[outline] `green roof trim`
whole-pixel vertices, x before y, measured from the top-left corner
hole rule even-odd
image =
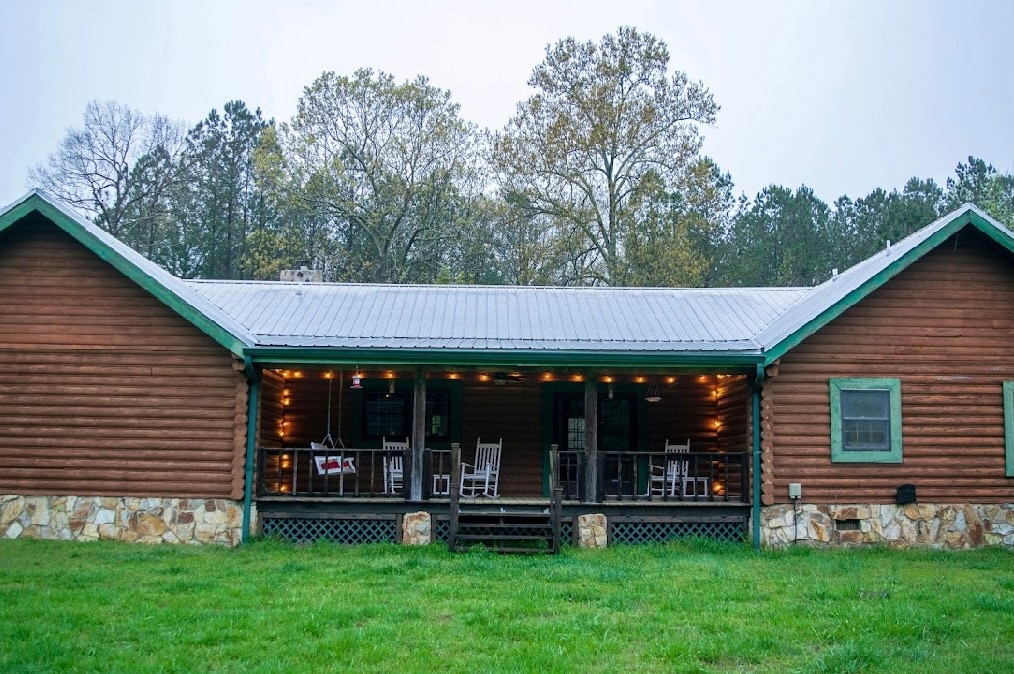
[[[233,333],[207,315],[204,311],[190,303],[177,292],[149,273],[90,230],[93,225],[86,225],[38,191],[34,191],[4,212],[0,213],[0,232],[5,231],[32,213],[37,212],[128,278],[236,356],[241,357],[251,342]]]
[[[589,351],[502,350],[434,349],[359,349],[288,347],[250,347],[245,352],[254,362],[261,365],[284,363],[290,365],[324,365],[342,363],[353,365],[392,365],[555,367],[575,368],[631,367],[683,368],[696,371],[703,369],[724,372],[731,368],[751,368],[764,360],[761,353],[740,354],[696,352],[639,352]]]
[[[967,226],[972,226],[1010,252],[1014,254],[1014,239],[1008,234],[998,229],[999,225],[988,220],[970,207],[958,213],[938,230],[910,250],[905,253],[836,302],[825,308],[821,312],[767,350],[765,354],[765,365],[772,363],[876,290],[909,266],[940,245],[953,235]]]

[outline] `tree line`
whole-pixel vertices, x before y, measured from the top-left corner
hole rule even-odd
[[[88,103],[81,128],[71,129],[48,161],[29,170],[29,182],[80,210],[113,235],[176,275],[189,278],[277,279],[279,270],[303,264],[322,271],[325,280],[359,282],[667,286],[743,286],[814,285],[962,204],[972,201],[1009,227],[1014,224],[1014,177],[972,156],[943,185],[913,176],[901,189],[878,189],[855,201],[844,195],[829,206],[807,189],[771,185],[752,198],[736,196],[732,177],[701,152],[704,128],[716,120],[719,108],[706,86],[670,69],[668,47],[654,36],[626,26],[594,43],[567,38],[549,46],[527,82],[534,90],[501,130],[482,129],[462,118],[451,94],[421,76],[401,83],[390,74],[363,68],[348,76],[326,71],[304,90],[291,121],[276,122],[241,101],[230,101],[191,128],[160,115],[145,115],[116,101]]]

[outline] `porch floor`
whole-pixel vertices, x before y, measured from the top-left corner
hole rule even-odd
[[[395,505],[410,505],[417,509],[421,508],[428,504],[437,504],[442,510],[450,504],[449,497],[433,497],[424,501],[412,501],[399,497],[349,497],[280,496],[274,497],[269,496],[254,499],[259,503],[272,504],[342,504],[362,506],[368,504],[382,505],[386,508]],[[659,498],[650,499],[610,499],[600,502],[586,502],[579,500],[562,500],[563,505],[573,507],[613,507],[617,506],[649,508],[669,507],[678,506],[741,509],[750,505],[744,502],[720,499],[709,500],[705,498],[680,500]],[[458,503],[464,506],[547,506],[551,503],[549,497],[530,497],[504,496],[493,498],[492,497],[461,498]]]

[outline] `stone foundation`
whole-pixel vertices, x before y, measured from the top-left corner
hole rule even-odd
[[[241,501],[214,499],[0,495],[0,537],[91,541],[96,540],[113,540],[148,543],[207,543],[231,546],[238,545],[242,539],[243,505]]]
[[[608,541],[608,523],[605,514],[584,514],[578,516],[577,523],[577,530],[578,546],[584,548],[598,549],[607,547]]]
[[[427,545],[431,543],[432,539],[432,532],[431,517],[430,513],[423,511],[405,514],[402,519],[402,534],[401,539],[403,544],[410,545]]]
[[[814,504],[780,505],[761,508],[761,539],[766,546],[783,546],[798,543],[821,545],[882,544],[894,547],[922,547],[946,549],[966,549],[987,546],[1014,546],[1014,503],[1000,504],[942,504],[913,503],[904,505],[886,504],[815,505]]]

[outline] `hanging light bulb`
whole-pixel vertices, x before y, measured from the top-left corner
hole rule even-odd
[[[357,365],[355,372],[352,376],[352,383],[350,387],[352,389],[362,389],[361,381],[362,377],[359,371]]]

